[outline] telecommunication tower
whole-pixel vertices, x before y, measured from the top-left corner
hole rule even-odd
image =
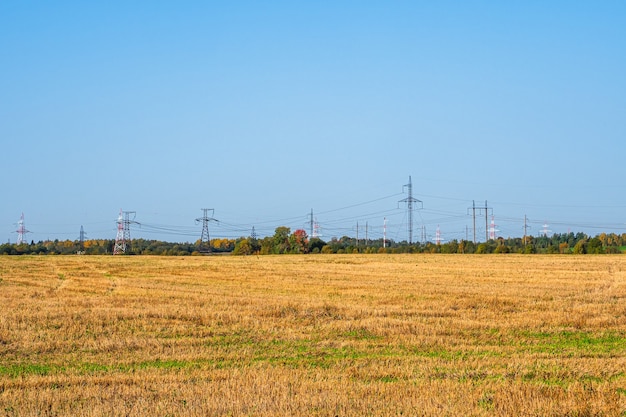
[[[129,247],[131,242],[130,233],[130,224],[140,224],[133,220],[137,212],[131,211],[123,211],[120,208],[120,213],[118,217],[117,224],[117,232],[116,239],[113,252],[114,255],[126,253],[127,248]],[[133,219],[129,218],[132,214]]]
[[[212,217],[214,214],[214,209],[202,208],[203,213],[202,217],[196,219],[196,223],[202,222],[202,229],[201,236],[199,244],[199,252],[204,253],[208,253],[211,251],[209,231],[208,225],[210,221],[218,221]],[[208,214],[210,210],[211,214],[211,218]]]
[[[412,217],[413,213],[413,204],[415,203],[424,204],[419,200],[414,198],[412,192],[412,185],[411,176],[409,176],[409,183],[403,186],[403,192],[406,187],[408,192],[408,197],[398,202],[403,203],[407,203],[408,219],[409,244],[412,244],[413,230],[413,221]]]
[[[24,225],[24,215],[22,212],[20,219],[17,224],[17,226],[18,226],[16,231],[18,235],[17,236],[17,245],[21,245],[21,244],[25,243],[24,239],[24,235],[31,232],[27,230]]]

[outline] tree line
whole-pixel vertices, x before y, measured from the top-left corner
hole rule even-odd
[[[0,255],[67,255],[71,254],[100,255],[113,254],[115,239],[93,239],[82,242],[66,240],[65,241],[51,240],[19,244],[6,244],[0,245]],[[193,243],[175,243],[156,240],[133,239],[128,246],[125,253],[129,255],[158,255],[173,256],[198,255],[209,252],[216,253],[231,253],[235,246],[236,241],[228,239],[212,239],[209,248],[199,242]]]
[[[603,233],[593,237],[589,236],[584,233],[569,233],[535,237],[529,236],[514,238],[500,238],[479,243],[467,240],[453,240],[439,244],[433,242],[413,243],[379,239],[373,240],[358,239],[346,236],[325,241],[319,238],[308,238],[305,231],[300,229],[291,234],[289,227],[278,227],[273,236],[259,240],[248,237],[239,239],[236,243],[233,251],[235,255],[265,254],[330,253],[455,253],[474,254],[503,253],[520,253],[531,254],[535,253],[552,254],[618,254],[626,251],[626,233],[620,235]]]
[[[439,244],[431,242],[419,243],[378,239],[368,240],[345,236],[325,241],[318,237],[310,238],[302,228],[292,232],[290,228],[282,226],[275,229],[274,235],[262,238],[242,237],[235,239],[212,239],[209,243],[198,241],[194,243],[175,243],[156,240],[133,239],[125,252],[130,255],[154,255],[177,256],[212,254],[253,255],[290,254],[311,254],[324,253],[331,254],[354,253],[452,253],[475,254],[503,253],[546,254],[617,254],[626,252],[626,234],[604,233],[591,237],[583,233],[569,233],[535,237],[501,238],[480,243],[467,240],[453,240]],[[66,240],[42,241],[17,245],[8,243],[0,245],[0,255],[65,255],[72,254],[101,255],[112,254],[115,242],[113,239],[93,239],[82,242]]]

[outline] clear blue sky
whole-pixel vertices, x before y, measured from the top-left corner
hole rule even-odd
[[[423,209],[414,213],[414,240],[421,240],[422,225],[431,241],[439,224],[443,240],[472,236],[472,220],[467,208],[488,202],[502,236],[522,236],[524,215],[529,218],[530,234],[538,235],[545,221],[553,232],[626,232],[626,200],[624,178],[626,147],[626,2],[622,1],[378,1],[235,1],[223,2],[201,1],[6,1],[0,3],[0,164],[4,175],[0,213],[0,241],[15,242],[18,219],[23,211],[29,240],[78,239],[81,224],[89,238],[115,238],[118,210],[136,211],[141,227],[132,228],[131,236],[174,241],[196,241],[202,228],[194,222],[203,207],[215,209],[211,237],[248,236],[253,226],[259,235],[272,234],[276,226],[307,229],[311,208],[325,238],[358,234],[381,238],[383,218],[387,217],[389,239],[407,240],[407,215],[402,186],[412,177],[414,197],[423,201]],[[484,240],[484,217],[478,219],[477,235]]]

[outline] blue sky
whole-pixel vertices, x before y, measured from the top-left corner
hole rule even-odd
[[[552,232],[626,232],[626,200],[623,169],[626,146],[626,3],[621,1],[583,2],[408,1],[230,2],[193,1],[73,2],[7,1],[0,3],[0,163],[5,177],[0,208],[0,241],[15,242],[18,217],[24,212],[28,240],[78,239],[81,224],[89,238],[115,238],[118,210],[136,211],[141,227],[132,228],[131,236],[174,241],[195,241],[202,229],[195,221],[205,207],[215,209],[211,237],[248,236],[253,226],[259,235],[272,234],[276,226],[308,229],[311,209],[325,238],[358,234],[381,238],[386,216],[388,239],[408,239],[405,185],[411,175],[414,195],[424,206],[414,213],[414,240],[421,240],[422,229],[431,241],[438,225],[444,240],[472,237],[471,205],[488,205],[502,236],[522,236],[524,215],[529,219],[529,234],[538,234],[546,222]],[[486,235],[483,216],[477,222],[477,237]]]

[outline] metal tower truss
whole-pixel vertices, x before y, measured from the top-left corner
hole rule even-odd
[[[407,203],[408,221],[409,244],[413,243],[412,239],[413,237],[413,213],[414,209],[413,207],[414,203],[418,203],[422,206],[419,208],[423,208],[423,202],[413,197],[411,176],[409,176],[409,183],[403,186],[403,190],[406,186],[408,193],[408,197],[404,199],[399,201],[399,203]]]
[[[136,212],[132,211],[122,211],[120,208],[120,213],[117,222],[117,232],[116,239],[113,252],[114,255],[127,253],[126,252],[131,242],[130,231],[130,224],[140,224],[134,220]],[[132,214],[133,220],[129,218]]]
[[[203,212],[203,217],[197,218],[196,223],[202,222],[202,229],[201,236],[199,244],[199,253],[210,253],[211,251],[209,230],[208,225],[210,221],[218,221],[212,217],[214,214],[214,209],[202,208]],[[210,218],[208,214],[209,210],[212,213]]]
[[[17,236],[17,245],[21,245],[21,244],[25,243],[24,236],[26,233],[30,233],[31,232],[27,230],[24,225],[24,215],[22,212],[20,219],[17,224],[17,229],[16,231],[18,235]]]
[[[495,220],[493,214],[491,217],[491,220],[489,228],[489,240],[496,240],[497,234],[497,233],[501,230],[497,229],[497,225],[495,224]]]

